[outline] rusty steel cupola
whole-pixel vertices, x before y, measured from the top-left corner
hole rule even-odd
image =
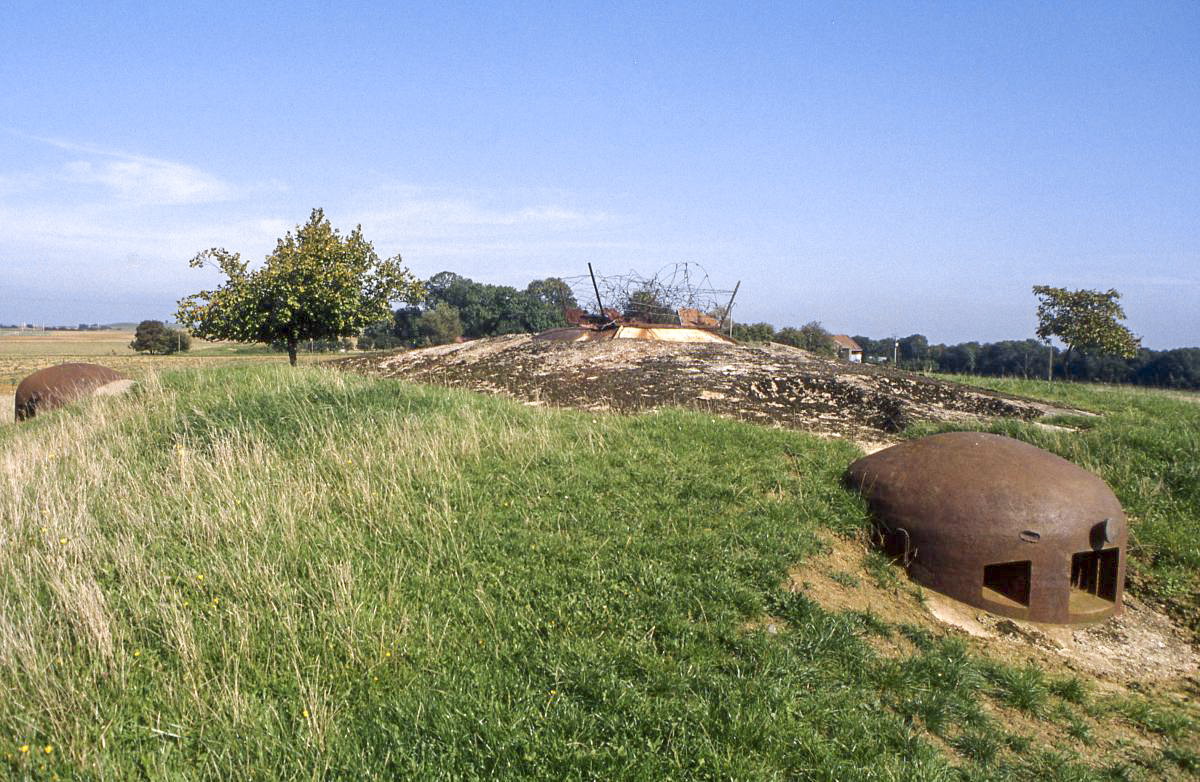
[[[1096,622],[1120,612],[1125,574],[1126,522],[1120,504],[1103,480],[1063,458],[1015,439],[986,433],[956,432],[935,435],[897,445],[855,461],[847,471],[847,481],[864,495],[890,551],[901,557],[912,579],[942,594],[1001,615],[1033,621],[1066,624]]]
[[[104,366],[85,363],[65,363],[37,371],[26,377],[16,388],[14,399],[16,420],[21,421],[58,408],[72,402],[94,394],[120,393],[133,384],[125,375]]]

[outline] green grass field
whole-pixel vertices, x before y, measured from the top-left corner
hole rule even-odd
[[[816,779],[820,780],[1185,779],[1200,772],[1197,707],[1177,693],[1138,692],[990,658],[956,636],[938,636],[870,612],[833,612],[781,587],[789,568],[820,555],[831,536],[860,536],[867,522],[863,504],[840,484],[841,472],[858,453],[852,445],[675,411],[628,417],[528,408],[500,398],[344,375],[316,367],[267,365],[150,373],[131,396],[89,402],[0,431],[0,771],[15,779]],[[1167,599],[1180,617],[1195,609],[1193,558],[1197,540],[1196,405],[1147,394],[1145,401],[1068,392],[1109,413],[1085,431],[1042,443],[1077,455],[1111,481],[1135,518],[1134,589]],[[1040,439],[1042,431],[1022,425],[1013,434]]]

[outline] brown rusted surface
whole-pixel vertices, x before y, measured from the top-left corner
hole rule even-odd
[[[702,312],[695,308],[684,307],[677,310],[677,314],[681,325],[712,329],[717,329],[720,324],[719,320],[715,317],[709,314]]]
[[[568,324],[575,325],[580,325],[591,322],[591,318],[582,308],[564,308],[564,318]]]
[[[84,363],[65,363],[37,371],[24,379],[17,387],[15,393],[15,416],[18,421],[30,418],[37,414],[49,411],[124,381],[122,389],[132,383],[125,375],[103,366]]]
[[[564,308],[563,315],[569,326],[547,330],[532,336],[533,342],[587,342],[620,339],[672,342],[705,342],[734,344],[734,340],[720,333],[718,319],[693,308],[681,308],[677,310],[678,323],[654,323],[624,316],[615,309],[606,307],[601,310],[601,316],[592,315],[579,308]]]
[[[1099,621],[1120,612],[1125,574],[1126,520],[1115,496],[1101,478],[1049,452],[1011,438],[984,433],[953,432],[902,443],[855,461],[847,471],[847,481],[864,494],[891,551],[902,558],[912,579],[957,600],[1003,615],[1032,621],[1069,624]]]

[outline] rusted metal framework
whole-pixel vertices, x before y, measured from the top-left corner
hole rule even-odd
[[[66,363],[40,370],[26,377],[17,387],[15,393],[15,419],[20,421],[57,408],[84,397],[98,393],[115,393],[126,389],[133,383],[125,375],[101,365],[82,363]]]
[[[1101,478],[1053,454],[1014,439],[985,433],[953,432],[903,443],[860,459],[849,467],[846,480],[866,497],[886,548],[903,562],[913,580],[960,601],[1001,615],[1034,621],[1065,624],[1096,622],[1121,611],[1127,541],[1126,519],[1116,498]]]
[[[589,275],[564,278],[579,302],[591,302],[591,307],[567,308],[563,314],[570,326],[540,333],[533,338],[539,341],[580,342],[617,339],[682,342],[712,342],[729,343],[733,340],[721,333],[727,324],[738,285],[731,291],[712,288],[707,274],[698,264],[682,263],[665,266],[655,276],[647,278],[634,272],[613,277],[597,276],[589,263]]]
[[[683,262],[666,265],[649,278],[633,270],[626,274],[605,276],[592,274],[564,278],[581,304],[586,303],[588,312],[602,314],[609,320],[619,320],[627,323],[695,326],[703,328],[718,328],[728,323],[736,289],[723,289],[714,287],[707,272],[697,263]]]

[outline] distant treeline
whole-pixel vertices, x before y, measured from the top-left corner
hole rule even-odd
[[[479,283],[449,271],[443,271],[425,281],[426,297],[421,305],[397,309],[391,322],[382,322],[368,327],[358,341],[359,347],[365,349],[424,346],[449,343],[461,338],[471,339],[513,333],[536,332],[567,325],[563,315],[564,308],[578,306],[572,290],[562,279],[553,277],[530,282],[523,291],[509,286]]]
[[[895,356],[899,367],[916,370],[975,375],[1045,378],[1053,354],[1053,376],[1060,379],[1131,384],[1183,389],[1200,390],[1200,348],[1183,348],[1161,351],[1142,349],[1130,359],[1075,351],[1066,361],[1065,352],[1034,339],[1001,341],[992,343],[969,342],[952,345],[930,344],[924,335],[916,334],[907,337],[875,339],[859,335],[852,337],[863,349],[865,361],[890,364]]]
[[[41,325],[35,326],[28,324],[0,324],[0,329],[21,330],[58,331],[93,331],[110,330],[112,326],[97,324],[87,324],[81,323],[76,326],[54,325]]]

